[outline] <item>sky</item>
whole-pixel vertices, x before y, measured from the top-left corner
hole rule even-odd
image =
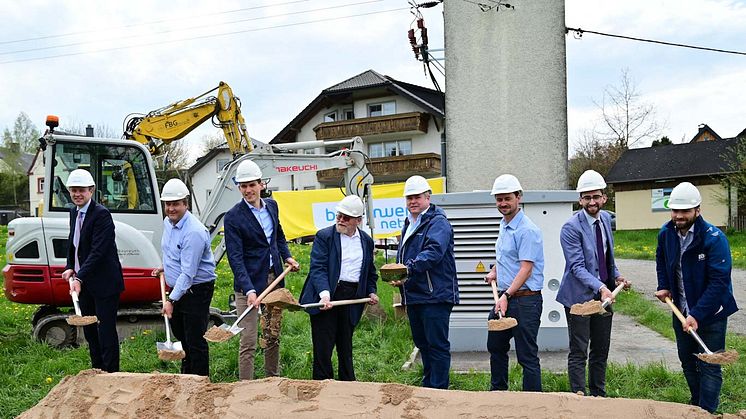
[[[203,2],[193,0],[105,2],[90,0],[11,0],[0,5],[3,23],[0,27],[0,129],[11,128],[19,112],[25,112],[42,131],[46,114],[59,115],[62,126],[83,124],[104,125],[121,135],[124,118],[130,113],[144,113],[208,91],[224,80],[241,100],[250,136],[266,143],[325,88],[370,69],[402,81],[432,87],[420,63],[414,59],[405,34],[414,20],[406,0],[262,0]],[[570,153],[584,130],[592,129],[599,121],[598,106],[605,88],[617,84],[624,68],[635,82],[641,101],[653,105],[664,134],[676,143],[692,139],[700,123],[706,123],[724,138],[736,136],[746,125],[743,102],[746,95],[746,56],[691,50],[585,34],[580,40],[567,34],[568,130]],[[731,50],[746,50],[746,1],[704,0],[632,0],[620,1],[566,0],[566,25],[595,31]],[[431,48],[443,48],[443,5],[423,10]],[[206,123],[184,139],[196,155],[203,136],[218,132]],[[520,13],[521,3],[529,0],[512,0],[515,9],[507,13]]]

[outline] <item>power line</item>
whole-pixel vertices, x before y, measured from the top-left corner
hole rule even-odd
[[[0,65],[14,63],[36,61],[65,57],[128,49],[142,47],[169,44],[186,41],[214,38],[218,37],[235,35],[243,33],[255,32],[265,30],[290,27],[345,19],[399,11],[410,9],[407,7],[398,8],[369,12],[330,18],[326,18],[302,22],[248,29],[244,30],[227,32],[215,34],[183,38],[171,40],[146,43],[126,46],[107,48],[91,51],[84,51],[40,57],[2,61],[0,61]]]
[[[135,23],[113,28],[87,30],[83,31],[78,31],[52,35],[48,35],[31,38],[20,39],[7,41],[0,41],[0,45],[40,40],[84,34],[122,29],[126,29],[135,27],[161,23],[165,23],[175,21],[186,20],[196,18],[203,18],[209,16],[215,16],[220,15],[260,9],[311,1],[312,0],[295,0],[283,3],[250,7],[210,13],[196,16],[186,16],[169,19],[164,19],[146,22]]]
[[[213,27],[218,24],[223,25],[276,18],[315,12],[342,8],[367,4],[380,2],[385,0],[369,0],[360,2],[319,8],[285,13],[273,15],[256,17],[216,23],[212,23],[182,28],[170,29],[144,34],[140,34],[89,41],[83,41],[71,43],[9,51],[0,52],[0,56],[47,50],[53,49],[92,44],[109,41],[117,41],[148,36],[159,35],[176,32]]]
[[[574,28],[566,27],[566,33],[574,32],[579,39],[584,33],[588,33],[605,36],[643,42],[653,43],[658,44],[685,48],[701,50],[724,53],[739,55],[746,55],[746,52],[730,50],[726,50],[715,48],[704,47],[692,45],[676,43],[628,36],[615,34],[606,33],[588,30],[584,30],[580,28]]]

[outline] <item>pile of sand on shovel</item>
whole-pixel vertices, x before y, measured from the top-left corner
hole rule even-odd
[[[98,322],[97,316],[85,316],[71,315],[66,318],[66,322],[70,325],[75,326],[86,326],[94,324]]]
[[[291,305],[297,306],[299,304],[290,291],[286,288],[279,288],[269,293],[262,301],[262,303],[269,306],[274,305],[278,305],[282,306]]]
[[[602,314],[606,313],[606,309],[602,307],[602,302],[597,300],[587,301],[588,302],[574,304],[571,306],[570,313],[574,315],[587,316],[598,314]]]
[[[501,331],[509,329],[515,327],[518,323],[515,318],[507,317],[502,317],[504,318],[488,320],[488,331]]]
[[[380,273],[382,281],[389,282],[398,281],[406,279],[407,275],[407,268],[405,265],[397,263],[391,263],[385,264],[380,268]]]
[[[176,361],[181,360],[185,358],[185,351],[169,350],[158,350],[158,358],[163,361]]]
[[[20,419],[39,418],[132,418],[145,419],[170,418],[322,418],[353,417],[362,419],[377,418],[437,419],[501,417],[544,418],[580,418],[629,419],[663,418],[713,419],[712,415],[696,406],[640,399],[585,397],[569,393],[503,392],[440,390],[389,383],[293,380],[279,377],[230,383],[211,383],[208,378],[193,375],[114,373],[108,374],[88,369],[75,376],[66,377],[38,404],[19,416]]]
[[[229,331],[216,326],[214,326],[207,330],[207,331],[203,336],[207,341],[212,342],[224,342],[231,339],[234,336],[232,332]]]
[[[697,358],[698,358],[704,362],[712,364],[730,364],[735,363],[739,358],[739,353],[733,350],[729,350],[724,352],[718,352],[710,354],[704,353],[696,354]]]

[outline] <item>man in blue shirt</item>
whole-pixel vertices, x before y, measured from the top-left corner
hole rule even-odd
[[[728,240],[723,232],[703,219],[700,212],[701,196],[697,188],[689,182],[683,182],[673,188],[668,203],[671,213],[671,221],[666,223],[659,232],[656,254],[656,266],[658,282],[656,297],[665,302],[669,297],[687,319],[684,325],[673,315],[673,323],[680,362],[691,394],[690,404],[699,406],[713,414],[717,409],[722,382],[722,373],[720,365],[706,363],[694,356],[702,350],[687,330],[695,330],[711,351],[724,349],[728,317],[738,310],[733,294],[731,274],[732,262]]]
[[[576,190],[580,195],[579,203],[583,210],[577,212],[562,226],[560,240],[566,263],[562,280],[556,299],[559,303],[563,304],[567,318],[569,339],[568,372],[571,391],[575,393],[586,394],[586,360],[588,365],[588,386],[591,396],[606,397],[605,386],[606,371],[612,327],[612,314],[610,305],[606,313],[587,316],[575,315],[570,312],[572,305],[592,300],[604,300],[612,298],[612,290],[618,283],[630,284],[620,274],[616,266],[614,256],[614,241],[611,228],[611,218],[602,208],[607,198],[604,192],[606,184],[601,174],[593,170],[588,170],[580,176]]]
[[[543,305],[542,295],[544,258],[542,232],[521,210],[522,188],[516,176],[505,174],[496,178],[492,190],[498,210],[503,216],[496,245],[496,263],[485,278],[486,283],[497,281],[500,296],[494,310],[490,310],[489,319],[496,319],[498,310],[505,316],[515,318],[519,324],[514,328],[501,331],[489,331],[487,346],[490,353],[491,379],[491,390],[508,390],[508,372],[510,341],[514,337],[517,359],[523,370],[523,391],[542,391],[540,360],[539,362],[537,339]]]
[[[282,271],[283,264],[287,263],[296,272],[300,265],[291,257],[279,219],[279,212],[277,204],[273,199],[261,199],[261,192],[264,188],[261,171],[257,164],[250,160],[243,160],[237,168],[235,179],[243,199],[227,212],[224,219],[226,249],[230,266],[234,276],[234,287],[237,310],[240,314],[249,306],[255,307],[262,302],[257,298]],[[264,351],[266,377],[279,375],[280,337],[282,309],[278,307],[268,307],[263,310],[261,319],[262,333],[261,346]],[[254,378],[254,360],[258,330],[257,326],[258,310],[254,308],[238,326],[245,328],[241,334],[239,345],[239,380],[250,380]],[[284,287],[283,281],[277,287]]]
[[[157,276],[164,271],[166,282],[171,290],[162,310],[170,319],[175,337],[181,341],[186,355],[181,364],[181,373],[209,376],[209,346],[203,336],[207,329],[209,318],[209,309],[214,290],[216,276],[214,259],[210,244],[210,236],[204,225],[188,211],[188,202],[189,190],[180,179],[171,179],[164,186],[160,197],[165,206],[164,230],[161,243],[163,262],[163,268],[154,270],[153,275]]]

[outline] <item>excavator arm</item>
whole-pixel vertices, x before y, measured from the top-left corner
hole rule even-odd
[[[149,147],[152,154],[157,154],[160,146],[180,139],[209,119],[213,118],[213,124],[223,130],[229,148],[234,156],[248,153],[253,149],[240,108],[240,100],[234,96],[232,90],[228,84],[221,81],[218,86],[196,97],[176,102],[165,107],[150,112],[143,116],[130,116],[125,123],[125,129],[124,138],[135,140]],[[217,90],[216,96],[209,95]]]

